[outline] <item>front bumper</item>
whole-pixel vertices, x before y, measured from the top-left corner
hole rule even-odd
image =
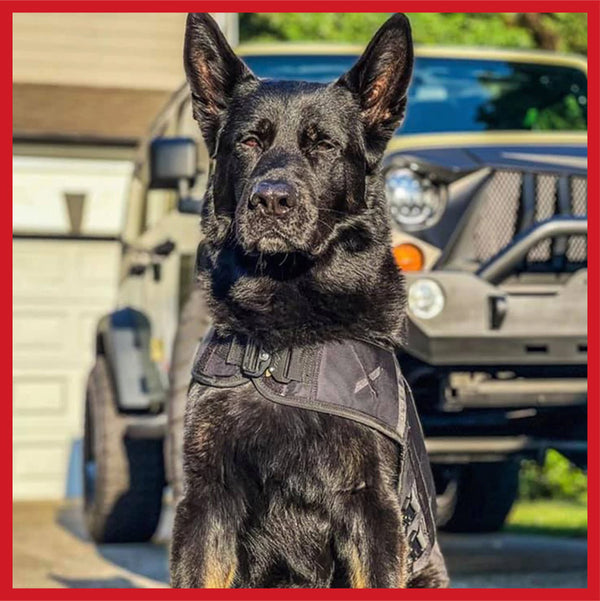
[[[432,319],[418,319],[409,311],[406,352],[431,366],[587,365],[587,270],[582,270],[573,275],[566,283],[553,289],[507,290],[492,284],[472,272],[435,270],[427,273],[406,273],[407,287],[422,276],[435,281],[441,286],[445,296],[445,306],[441,313]]]

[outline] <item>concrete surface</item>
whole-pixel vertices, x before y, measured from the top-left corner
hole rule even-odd
[[[172,512],[164,513],[155,544],[93,545],[87,538],[79,504],[29,503],[22,502],[13,505],[13,586],[17,588],[55,587],[64,588],[101,588],[168,587],[168,537]],[[521,588],[586,588],[587,544],[585,540],[499,533],[480,535],[442,535],[441,542],[455,588]]]

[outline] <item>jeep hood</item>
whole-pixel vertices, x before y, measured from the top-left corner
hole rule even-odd
[[[587,133],[554,133],[520,132],[514,134],[493,132],[483,132],[472,134],[433,134],[409,136],[396,136],[389,143],[385,162],[387,165],[398,163],[416,163],[426,170],[431,169],[443,177],[445,173],[451,180],[457,173],[474,171],[483,167],[502,169],[561,172],[582,175],[587,174]]]

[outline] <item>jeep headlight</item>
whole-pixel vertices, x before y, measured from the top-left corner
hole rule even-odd
[[[408,307],[415,317],[422,319],[431,319],[440,314],[444,307],[445,303],[445,298],[441,286],[433,280],[424,278],[415,280],[410,286],[408,293]]]
[[[392,168],[386,173],[385,182],[385,190],[392,217],[402,228],[409,231],[422,229],[434,224],[439,218],[443,210],[443,201],[442,190],[436,186],[429,180],[420,176],[409,168]]]

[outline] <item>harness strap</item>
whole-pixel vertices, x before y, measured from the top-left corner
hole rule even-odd
[[[274,355],[272,366],[270,369],[271,375],[280,383],[287,384],[293,381],[300,382],[305,378],[307,355],[302,349],[288,349]]]

